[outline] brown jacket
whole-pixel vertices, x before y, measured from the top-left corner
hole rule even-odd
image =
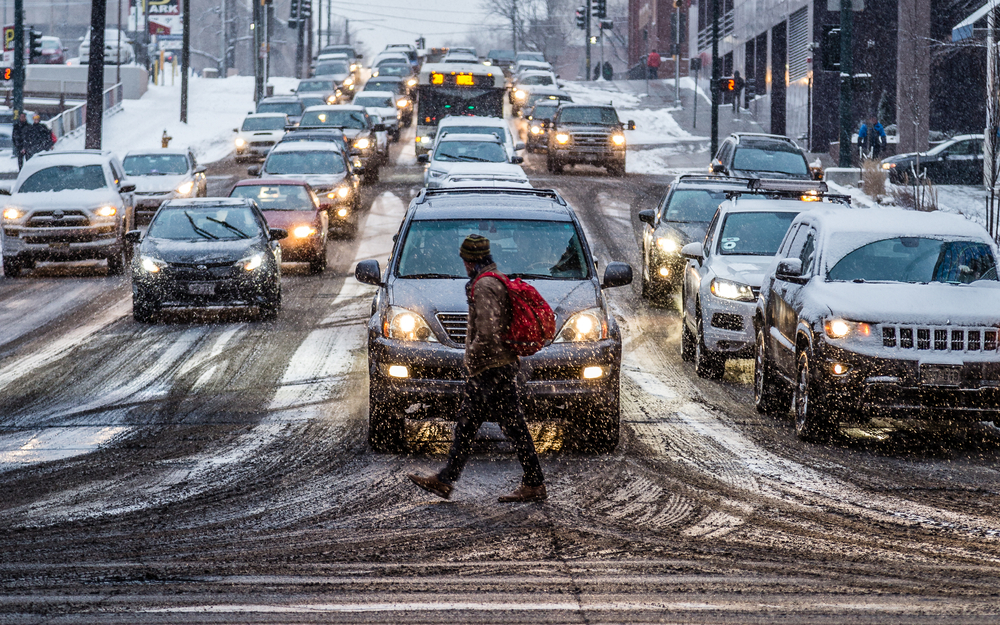
[[[474,301],[470,301],[464,361],[470,375],[476,375],[488,369],[516,362],[517,356],[503,338],[509,331],[511,322],[511,304],[505,284],[496,278],[488,276],[478,280],[475,284],[474,293]],[[483,272],[497,272],[495,263],[484,268]]]

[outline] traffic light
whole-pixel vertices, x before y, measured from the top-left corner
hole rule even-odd
[[[300,0],[290,0],[290,16],[288,22],[288,27],[294,29],[298,28],[299,17],[300,9]]]
[[[42,53],[42,32],[33,28],[28,31],[29,39],[29,57],[31,61],[33,61],[41,57]]]
[[[604,19],[606,20],[602,20],[600,26],[602,30],[612,30],[613,28],[613,20],[608,20]]]
[[[830,25],[823,26],[821,45],[822,67],[823,71],[840,71],[840,26]]]
[[[311,6],[312,0],[300,0],[299,19],[305,20],[311,17]]]
[[[580,6],[576,11],[576,24],[579,29],[586,29],[586,7]]]
[[[735,92],[735,79],[732,77],[723,77],[719,79],[719,88],[720,92]]]
[[[592,16],[602,19],[607,17],[607,0],[593,0],[592,7]]]

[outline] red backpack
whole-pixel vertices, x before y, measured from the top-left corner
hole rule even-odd
[[[530,356],[552,341],[555,335],[555,317],[551,308],[534,287],[518,278],[511,280],[504,275],[493,272],[485,272],[476,278],[476,283],[481,277],[490,276],[496,278],[503,282],[507,288],[512,310],[510,332],[504,339],[518,356]],[[475,281],[472,286],[472,297],[474,298]]]

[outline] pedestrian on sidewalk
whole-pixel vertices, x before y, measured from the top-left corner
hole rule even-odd
[[[880,160],[880,156],[887,143],[887,138],[884,128],[878,120],[876,116],[871,116],[867,121],[867,123],[863,122],[859,130],[858,137],[858,143],[863,159],[868,158],[875,160]]]
[[[658,79],[658,72],[661,62],[661,58],[655,49],[652,49],[647,57],[647,72],[648,79]]]
[[[23,139],[24,153],[24,159],[28,160],[39,152],[51,150],[55,143],[55,138],[50,128],[42,123],[40,115],[36,113],[33,117],[33,123],[27,126],[25,130]]]
[[[462,242],[459,252],[470,279],[466,286],[469,309],[464,361],[468,371],[458,412],[453,441],[444,468],[435,475],[408,474],[408,478],[422,489],[448,500],[455,484],[472,453],[473,442],[480,427],[486,421],[496,422],[513,444],[524,473],[520,486],[512,492],[499,498],[499,502],[525,502],[546,500],[547,496],[542,470],[526,423],[517,385],[519,366],[518,356],[502,338],[509,333],[512,317],[511,303],[506,285],[500,278],[481,275],[488,272],[498,273],[491,255],[489,239],[473,233]]]
[[[740,104],[743,90],[745,86],[745,81],[741,76],[740,72],[737,69],[734,73],[734,80],[733,105],[734,113],[738,114],[741,107]]]
[[[23,166],[25,155],[26,135],[29,126],[26,115],[22,110],[13,125],[12,132],[12,142],[13,148],[18,160],[18,165],[19,171]]]

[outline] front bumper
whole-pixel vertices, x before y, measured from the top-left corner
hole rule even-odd
[[[303,238],[297,238],[293,236],[283,239],[279,242],[281,249],[283,261],[292,262],[303,262],[325,257],[326,249],[326,243],[325,239],[319,231],[311,236]]]
[[[724,299],[710,294],[702,298],[701,307],[703,335],[706,347],[711,351],[721,353],[731,357],[752,357],[755,346],[753,319],[756,309],[756,302],[747,302]]]
[[[650,253],[650,262],[648,267],[649,279],[653,284],[670,288],[676,288],[682,283],[683,273],[687,261],[677,253],[663,253],[656,245],[654,240],[653,244],[654,248]]]
[[[213,267],[204,272],[190,269],[160,270],[167,275],[154,275],[138,269],[133,269],[133,297],[148,305],[159,307],[226,306],[250,306],[266,304],[273,295],[277,275],[273,269],[269,270],[263,267],[253,272],[247,272],[239,267]]]
[[[50,261],[65,261],[106,258],[111,255],[120,254],[124,246],[121,234],[121,227],[117,222],[83,227],[61,228],[48,227],[36,228],[7,225],[3,226],[3,257],[25,260]]]
[[[555,142],[553,152],[556,160],[562,164],[582,164],[586,163],[602,165],[612,163],[619,163],[624,166],[626,156],[624,148],[619,149],[608,147],[602,147],[596,148],[575,146],[571,144],[562,145]]]

